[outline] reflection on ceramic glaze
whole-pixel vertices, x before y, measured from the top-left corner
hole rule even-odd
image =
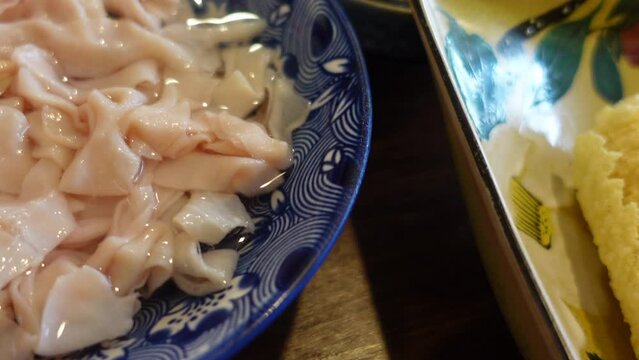
[[[598,9],[582,19],[574,21],[563,23],[549,30],[542,39],[535,52],[534,58],[536,63],[540,65],[545,71],[545,80],[543,86],[537,90],[535,98],[535,103],[547,102],[553,104],[568,92],[573,82],[580,63],[583,51],[585,39],[589,32],[589,27],[593,17]]]
[[[540,89],[536,99],[538,103],[544,101],[554,104],[568,92],[584,57],[584,44],[588,36],[596,37],[596,44],[591,57],[592,84],[599,96],[611,103],[619,101],[624,95],[623,85],[618,67],[619,61],[622,55],[631,65],[639,65],[639,46],[637,40],[639,36],[639,2],[631,0],[620,0],[607,15],[603,24],[593,25],[592,21],[595,15],[602,11],[601,3],[590,14],[572,21],[559,24],[549,29],[543,36],[535,52],[535,60],[546,72],[544,87]],[[503,45],[508,37],[508,33],[499,45]]]
[[[456,21],[453,17],[446,14],[450,29],[446,37],[446,55],[448,62],[452,67],[455,80],[466,107],[481,139],[487,140],[492,129],[499,124],[505,123],[506,119],[503,103],[504,99],[504,85],[499,83],[497,71],[498,60],[492,48],[486,41],[476,34],[468,34]]]
[[[593,88],[600,97],[610,103],[618,102],[624,95],[624,88],[619,69],[620,58],[624,58],[630,66],[639,66],[639,0],[621,0],[614,5],[601,23],[593,24],[594,17],[604,10],[603,1],[588,14],[566,21],[585,0],[573,0],[535,16],[528,18],[506,32],[493,50],[492,46],[479,35],[467,33],[452,16],[444,13],[450,26],[445,41],[446,56],[462,99],[481,139],[487,140],[492,129],[496,126],[506,122],[506,113],[513,115],[528,129],[543,134],[551,145],[557,145],[563,135],[562,126],[554,105],[570,91],[582,62],[589,62]],[[532,49],[532,58],[524,50],[526,43],[538,36],[540,41]],[[592,52],[584,50],[587,37],[595,37],[595,45]]]

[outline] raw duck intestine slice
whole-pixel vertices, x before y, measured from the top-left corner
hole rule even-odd
[[[239,193],[251,196],[266,192],[279,184],[280,171],[263,160],[234,156],[229,156],[199,152],[192,152],[182,157],[164,161],[157,166],[153,180],[154,184],[180,190],[196,190],[214,192]],[[187,172],[189,176],[184,176]]]
[[[142,165],[142,159],[129,148],[119,130],[117,123],[121,116],[128,111],[144,103],[145,99],[144,95],[133,90],[118,90],[105,95],[100,92],[94,91],[89,97],[87,103],[94,128],[86,146],[79,151],[63,174],[60,185],[61,190],[72,194],[92,196],[112,196],[125,195],[130,192],[137,177],[140,173]],[[113,102],[114,96],[121,102]]]
[[[151,292],[171,278],[173,266],[173,231],[168,225],[160,222],[156,222],[149,225],[146,231],[120,247],[115,251],[105,271],[118,293],[127,294],[144,287],[152,273],[156,275],[149,291]]]
[[[52,192],[45,196],[31,200],[25,203],[5,204],[0,205],[0,254],[0,288],[4,287],[9,281],[41,262],[47,254],[55,248],[75,227],[75,221],[67,206],[67,202],[63,195],[57,192]]]
[[[0,336],[0,351],[6,359],[21,360],[29,360],[33,358],[32,351],[35,341],[33,337],[28,334],[25,330],[13,321],[12,316],[8,315],[5,311],[0,311],[0,332],[3,336]]]
[[[254,227],[253,222],[243,205],[238,196],[234,194],[213,193],[207,192],[193,192],[189,200],[180,211],[173,218],[174,223],[181,229],[193,238],[203,243],[214,245],[220,242],[224,237],[228,233],[236,227],[243,227],[252,232]]]
[[[214,250],[203,253],[201,252],[199,242],[186,233],[183,233],[174,239],[174,270],[173,279],[178,287],[188,293],[196,295],[203,295],[226,288],[229,284],[235,270],[239,256],[236,250],[228,249],[224,249]]]
[[[124,296],[118,296],[114,291],[107,277],[100,272],[89,266],[84,266],[80,268],[58,277],[50,290],[45,304],[42,310],[41,329],[39,339],[35,351],[38,355],[49,356],[60,355],[76,349],[82,348],[98,342],[116,337],[127,332],[133,325],[132,317],[139,307],[139,302],[135,294]]]
[[[41,159],[32,167],[25,177],[21,187],[19,198],[21,200],[26,201],[45,196],[47,194],[57,190],[62,172],[61,168],[54,162],[48,159]]]
[[[102,77],[83,79],[70,79],[68,82],[78,89],[80,94],[82,94],[94,89],[103,89],[115,87],[137,88],[138,90],[145,89],[153,89],[160,84],[161,76],[158,61],[150,60],[145,59],[130,64],[114,73],[106,75]]]
[[[178,100],[177,88],[171,84],[167,84],[164,88],[164,92],[158,101],[150,105],[141,106],[128,114],[124,122],[126,125],[128,134],[148,145],[153,150],[152,152],[168,158],[175,158],[186,154],[192,151],[200,144],[211,140],[209,135],[198,124],[191,121],[191,109],[188,102]]]
[[[67,22],[57,23],[45,18],[31,18],[11,23],[0,23],[0,33],[4,34],[0,40],[0,56],[8,57],[19,44],[30,43],[54,54],[64,74],[70,78],[87,78],[105,76],[123,68],[127,65],[143,59],[152,59],[167,67],[182,69],[194,67],[192,55],[182,47],[171,41],[130,21],[122,21],[98,17],[90,20],[71,20]],[[50,1],[35,1],[43,3],[50,3]],[[56,4],[69,1],[55,1]]]
[[[31,147],[26,140],[29,124],[25,116],[19,111],[13,108],[4,106],[0,106],[0,191],[11,194],[19,194],[23,179],[35,163],[31,156]]]
[[[56,65],[56,61],[50,53],[38,47],[31,44],[25,44],[15,48],[11,56],[11,60],[22,70],[28,72],[40,86],[41,90],[41,96],[47,95],[52,97],[55,96],[73,103],[77,101],[76,97],[78,94],[77,90],[63,81],[60,69]]]
[[[105,7],[110,13],[128,18],[147,28],[154,30],[159,30],[161,26],[161,22],[177,12],[179,0],[105,0]]]
[[[218,114],[214,114],[208,113],[206,118],[212,131],[216,138],[222,140],[222,144],[229,143],[235,150],[232,155],[238,155],[266,161],[275,168],[280,169],[284,169],[290,166],[292,157],[290,145],[284,141],[273,139],[260,124],[251,121],[247,121],[226,113]],[[207,146],[214,151],[216,150],[216,141]],[[224,153],[224,148],[220,148],[219,152]]]
[[[56,163],[60,168],[65,169],[71,161],[74,155],[74,150],[58,143],[48,135],[44,127],[44,119],[43,108],[29,113],[26,115],[29,125],[28,137],[33,146],[31,154],[34,159],[48,159]]]

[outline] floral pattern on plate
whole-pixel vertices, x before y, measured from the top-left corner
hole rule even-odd
[[[490,174],[507,209],[508,220],[518,231],[517,245],[528,263],[544,305],[570,358],[611,359],[632,357],[628,331],[608,284],[606,272],[598,259],[597,252],[574,196],[571,167],[572,148],[577,135],[590,127],[598,110],[631,94],[639,92],[639,2],[631,0],[594,0],[509,2],[500,0],[472,3],[455,0],[425,0],[435,14],[430,25],[467,117],[473,126],[489,165]]]

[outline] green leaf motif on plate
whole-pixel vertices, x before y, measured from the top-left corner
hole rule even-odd
[[[623,98],[623,89],[621,77],[616,61],[619,56],[619,49],[617,33],[607,32],[601,35],[597,41],[592,60],[592,71],[594,86],[599,95],[611,103],[615,103]]]
[[[452,16],[447,15],[449,23],[449,31],[446,36],[445,43],[445,48],[447,60],[452,69],[457,87],[461,93],[463,101],[481,139],[487,140],[493,127],[506,122],[506,116],[504,107],[505,91],[503,85],[498,82],[497,77],[498,60],[491,46],[484,39],[477,35],[467,33]]]
[[[543,69],[545,78],[542,87],[536,91],[535,98],[535,104],[546,102],[552,104],[556,103],[561,97],[567,93],[573,82],[581,61],[585,41],[594,12],[584,18],[574,21],[561,24],[548,31],[542,39],[535,53],[535,62]]]

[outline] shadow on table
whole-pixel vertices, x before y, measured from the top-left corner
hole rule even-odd
[[[374,105],[374,119],[372,149],[364,183],[351,218],[354,225],[390,357],[396,359],[465,359],[471,357],[499,359],[516,359],[521,357],[503,320],[488,284],[475,247],[464,204],[455,173],[432,77],[427,62],[409,64],[370,56],[367,60],[371,77]]]
[[[239,360],[274,359],[279,359],[282,355],[288,339],[292,330],[295,319],[297,313],[298,301],[295,301],[268,327],[251,343],[238,354],[234,359]]]

